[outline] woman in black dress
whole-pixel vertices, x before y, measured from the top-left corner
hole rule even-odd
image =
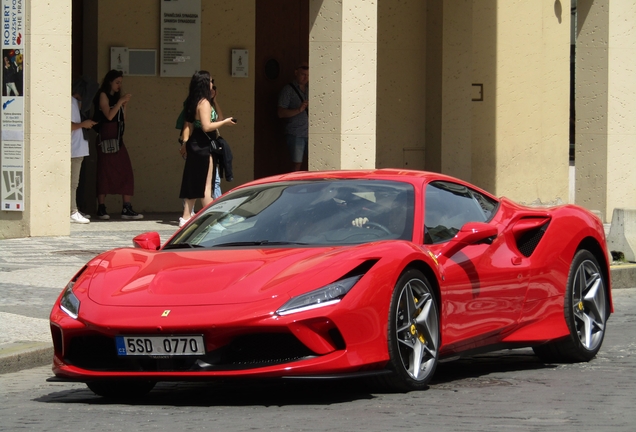
[[[184,200],[184,208],[183,215],[179,220],[179,226],[183,226],[190,219],[196,199],[201,199],[203,207],[207,206],[212,200],[212,178],[213,164],[210,152],[210,140],[207,134],[211,136],[216,136],[216,132],[221,126],[235,124],[234,119],[230,117],[218,121],[218,115],[212,104],[212,89],[214,82],[208,71],[198,71],[191,78],[188,97],[185,103],[185,125],[182,137],[185,141],[186,157],[180,193],[180,198]]]

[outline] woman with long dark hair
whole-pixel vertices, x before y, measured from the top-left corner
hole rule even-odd
[[[212,98],[214,82],[208,71],[198,71],[192,76],[189,88],[189,93],[185,103],[185,125],[183,137],[185,141],[186,158],[181,185],[180,196],[184,201],[184,208],[183,215],[179,220],[179,226],[183,226],[191,216],[196,199],[201,199],[203,207],[212,202],[212,182],[214,165],[210,151],[210,139],[207,134],[215,138],[217,131],[221,126],[235,124],[234,119],[230,117],[220,120],[214,106]]]
[[[132,207],[131,200],[134,193],[134,177],[130,157],[124,144],[123,137],[126,113],[126,106],[131,98],[130,94],[121,94],[123,73],[117,70],[111,70],[106,75],[94,100],[95,112],[95,119],[99,125],[99,131],[97,139],[97,191],[98,205],[97,216],[101,219],[109,219],[110,217],[106,211],[105,198],[108,194],[122,194],[123,205],[121,219],[142,219],[143,215],[136,213]],[[119,143],[111,149],[101,145],[105,138],[106,129],[111,130],[117,130],[115,139]]]

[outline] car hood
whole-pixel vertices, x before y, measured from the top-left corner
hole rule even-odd
[[[310,291],[337,280],[369,258],[368,249],[360,246],[346,247],[271,249],[243,249],[168,251],[148,251],[130,248],[113,250],[100,256],[101,261],[91,277],[88,293],[90,300],[102,305],[123,306],[159,306],[216,305],[244,303],[280,297],[283,302],[299,290]]]

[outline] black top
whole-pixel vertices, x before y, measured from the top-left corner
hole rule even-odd
[[[5,63],[4,68],[4,75],[3,75],[5,83],[11,83],[16,81],[17,69],[15,65],[11,63],[7,66]]]
[[[102,91],[100,91],[94,100],[94,116],[93,120],[99,123],[110,122],[114,122],[118,121],[118,115],[115,115],[112,120],[108,120],[100,108],[99,103]],[[109,105],[111,108],[118,102],[119,98],[117,95],[112,95],[105,93],[108,97]],[[123,107],[121,107],[119,113],[119,121],[124,121],[123,114]]]

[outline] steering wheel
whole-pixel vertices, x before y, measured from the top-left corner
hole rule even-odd
[[[389,235],[393,235],[393,234],[388,228],[383,225],[379,223],[373,222],[368,222],[362,227],[368,227],[381,230],[385,232],[385,233]]]

